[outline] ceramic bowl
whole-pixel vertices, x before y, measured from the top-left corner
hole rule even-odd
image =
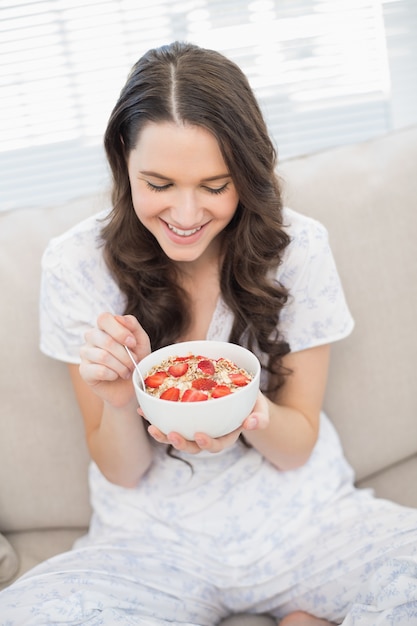
[[[238,345],[226,342],[210,341],[193,341],[177,343],[157,350],[151,353],[137,364],[144,379],[152,367],[172,356],[200,355],[215,359],[223,357],[233,362],[240,368],[244,369],[254,377],[250,382],[229,395],[204,401],[190,402],[176,402],[158,398],[144,391],[139,381],[137,371],[133,375],[133,382],[138,402],[144,413],[147,420],[158,428],[165,434],[172,432],[177,432],[189,440],[194,440],[195,433],[202,432],[214,438],[220,437],[238,428],[246,417],[250,414],[256,401],[259,389],[260,373],[261,368],[258,358],[250,351]]]

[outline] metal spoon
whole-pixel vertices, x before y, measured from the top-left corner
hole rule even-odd
[[[139,379],[143,389],[145,392],[145,383],[142,375],[137,363],[136,362],[133,356],[133,355],[129,349],[125,344],[124,346],[132,362],[133,363],[138,374]]]

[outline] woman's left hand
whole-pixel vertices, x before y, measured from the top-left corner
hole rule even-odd
[[[175,432],[171,432],[166,435],[153,425],[148,426],[148,433],[158,442],[173,446],[177,450],[186,452],[190,454],[197,454],[203,450],[215,453],[219,452],[234,445],[241,434],[247,431],[266,428],[269,423],[269,413],[267,400],[263,394],[259,392],[257,400],[250,415],[245,419],[240,427],[232,432],[218,438],[213,438],[205,433],[196,432],[194,441],[187,440],[180,434]]]

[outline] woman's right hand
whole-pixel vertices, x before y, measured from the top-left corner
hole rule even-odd
[[[92,328],[85,333],[85,343],[80,350],[81,362],[79,370],[82,378],[95,392],[103,401],[117,408],[121,408],[129,404],[134,398],[134,390],[131,378],[133,369],[133,365],[125,349],[124,345],[128,346],[138,362],[151,352],[150,341],[148,336],[135,317],[131,315],[118,316],[106,312],[99,315],[96,327]]]

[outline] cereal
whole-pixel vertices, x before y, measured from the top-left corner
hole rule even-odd
[[[193,355],[184,356],[172,356],[152,368],[145,377],[146,391],[153,396],[172,401],[192,402],[218,398],[233,393],[249,383],[252,379],[252,375],[229,360],[224,358],[214,359],[203,356]]]

